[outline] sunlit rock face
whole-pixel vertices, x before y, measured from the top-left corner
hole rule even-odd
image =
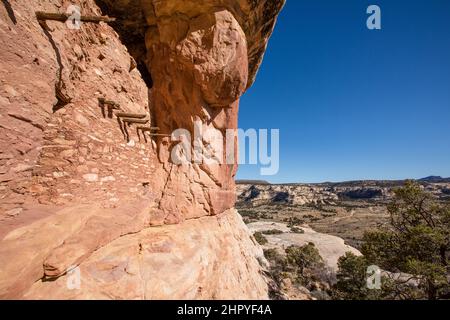
[[[170,134],[178,129],[188,130],[187,145],[183,152],[177,153],[180,141],[165,137],[157,138],[159,164],[157,178],[153,182],[153,189],[160,192],[159,208],[162,213],[163,223],[177,223],[189,218],[219,214],[235,205],[235,190],[234,177],[237,170],[237,138],[226,133],[237,128],[238,100],[254,79],[278,13],[284,1],[160,1],[142,0],[142,5],[146,24],[144,60],[151,75],[153,86],[151,95],[153,123],[165,134]],[[182,165],[172,158],[175,153],[182,159]]]
[[[75,274],[70,273],[53,281],[36,281],[23,296],[26,299],[268,299],[268,289],[265,279],[261,273],[262,268],[260,263],[266,263],[261,249],[250,235],[246,226],[239,215],[235,210],[229,210],[217,217],[205,217],[187,221],[182,224],[151,228],[146,229],[139,233],[126,235],[101,248],[81,262],[78,270],[81,280],[79,289],[68,290],[67,283],[73,280]]]
[[[160,182],[162,189],[161,209],[170,214],[167,218],[176,223],[181,219],[210,214],[218,214],[234,206],[235,199],[234,186],[234,176],[237,167],[236,156],[231,164],[226,163],[226,151],[228,147],[235,153],[235,147],[226,145],[226,129],[235,129],[237,125],[237,115],[240,97],[245,90],[248,79],[248,59],[245,35],[238,23],[229,11],[225,10],[203,14],[193,19],[180,14],[163,18],[157,27],[150,28],[146,35],[146,44],[148,52],[148,61],[154,83],[152,94],[154,108],[155,124],[165,133],[170,133],[180,128],[188,130],[192,144],[196,143],[200,154],[194,154],[192,148],[187,147],[183,159],[184,165],[175,164],[171,156],[174,145],[180,142],[161,137],[159,145],[159,159],[162,164],[162,172]],[[202,133],[202,137],[195,137],[196,133]]]

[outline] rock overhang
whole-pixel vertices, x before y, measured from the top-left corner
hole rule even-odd
[[[274,29],[278,15],[285,4],[285,0],[166,0],[99,0],[104,10],[118,18],[115,26],[124,39],[123,40],[129,47],[131,53],[139,60],[145,61],[145,33],[148,28],[158,26],[168,17],[175,15],[182,15],[191,19],[203,14],[225,10],[231,12],[240,25],[246,36],[249,68],[248,88],[254,83],[258,70],[262,62],[269,39]]]
[[[154,137],[158,159],[155,176],[159,176],[150,187],[159,194],[158,208],[162,213],[164,224],[179,223],[187,219],[210,215],[219,215],[235,205],[235,189],[234,178],[237,171],[237,142],[229,143],[223,139],[225,129],[236,129],[240,96],[253,84],[275,24],[277,17],[286,0],[96,0],[102,3],[102,12],[118,19],[113,26],[137,63],[142,75],[147,71],[151,78],[149,96],[151,103],[151,123],[167,136]],[[204,136],[200,143],[202,158],[211,156],[218,161],[192,161],[192,145],[186,144],[186,150],[180,150],[180,145],[166,135],[181,129],[190,133],[186,140],[191,142],[196,128],[201,128],[201,132],[213,132],[218,139]],[[234,154],[233,161],[224,161],[225,154]],[[173,150],[184,161],[173,160]]]

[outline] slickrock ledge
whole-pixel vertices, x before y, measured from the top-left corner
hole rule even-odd
[[[230,210],[217,217],[206,217],[190,220],[178,225],[146,228],[135,234],[124,235],[97,250],[79,265],[80,289],[68,290],[67,285],[71,275],[65,275],[54,281],[38,281],[22,296],[26,299],[268,299],[266,282],[261,272],[265,262],[262,250],[250,235],[239,214],[234,210]]]
[[[239,98],[253,82],[284,0],[205,0],[201,1],[151,0],[77,0],[70,3],[80,6],[83,16],[107,15],[117,18],[115,22],[83,23],[79,30],[70,30],[64,22],[48,20],[45,25],[36,20],[36,12],[65,13],[68,3],[45,0],[31,3],[23,0],[8,0],[11,9],[0,8],[0,38],[4,48],[0,52],[0,270],[0,299],[68,298],[155,299],[195,298],[202,299],[266,299],[268,295],[262,251],[234,209],[236,164],[175,164],[169,156],[174,143],[166,136],[181,128],[193,134],[196,123],[203,129],[219,133],[236,128]],[[77,267],[81,270],[81,290],[72,290],[67,287],[68,271]],[[214,141],[204,139],[201,145],[219,151],[221,146]]]

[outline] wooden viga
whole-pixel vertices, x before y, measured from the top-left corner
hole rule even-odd
[[[110,109],[115,110],[121,110],[120,105],[120,104],[113,101],[109,100],[106,99],[101,97],[102,98],[98,98],[99,103],[106,106]]]
[[[157,133],[160,131],[160,127],[144,126],[144,125],[149,123],[150,120],[147,114],[143,113],[119,112],[115,113],[115,114],[120,123],[125,124],[129,126],[133,124],[139,125],[136,128],[137,132],[141,131],[145,137],[145,133],[148,132],[149,136],[162,137],[172,137],[168,134]],[[119,104],[115,102],[110,100],[106,100],[105,98],[99,98],[99,101],[102,105],[106,105],[112,109],[116,110],[120,110]]]
[[[149,136],[160,137],[172,137],[170,136],[172,135],[168,134],[159,133],[160,129],[159,127],[154,127],[138,126],[137,129],[138,131],[142,131],[144,135],[146,131],[147,132],[149,133]]]
[[[117,19],[106,16],[90,16],[80,15],[74,18],[73,14],[65,13],[52,13],[37,11],[36,16],[39,23],[45,30],[49,31],[53,31],[47,24],[48,19],[49,20],[63,22],[63,23],[67,21],[72,18],[72,19],[76,19],[80,22],[95,23],[97,24],[101,22],[110,23],[115,21]]]
[[[117,117],[119,121],[129,126],[132,124],[144,125],[148,123],[150,121],[147,114],[132,113],[126,112],[118,112],[120,113],[116,113],[116,117]],[[159,130],[159,128],[155,127],[137,126],[136,128],[137,132],[142,131],[143,133],[146,132],[150,132],[154,130]]]
[[[36,16],[39,21],[53,20],[54,21],[66,22],[68,19],[72,17],[72,14],[64,13],[51,13],[39,11],[37,11]],[[90,16],[80,15],[79,17],[79,21],[83,22],[94,23],[98,23],[103,22],[110,23],[116,21],[116,18],[114,18],[107,16]]]

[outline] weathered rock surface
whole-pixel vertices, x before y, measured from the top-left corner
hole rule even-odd
[[[247,47],[244,33],[231,13],[227,11],[220,11],[201,15],[192,20],[184,20],[178,16],[168,19],[156,29],[149,29],[147,36],[147,43],[150,68],[154,83],[153,94],[155,122],[162,132],[172,132],[180,128],[187,129],[193,138],[196,130],[203,132],[212,132],[220,137],[225,137],[225,130],[237,128],[237,117],[238,99],[246,88],[248,75]],[[208,164],[202,153],[199,163],[193,163],[195,154],[181,155],[184,165],[176,165],[171,158],[171,150],[175,145],[167,138],[161,138],[159,145],[159,159],[162,163],[161,183],[164,187],[160,205],[162,211],[170,213],[169,220],[176,221],[203,215],[218,214],[234,206],[234,177],[237,167],[235,160],[232,164],[220,163],[222,160]],[[223,158],[225,151],[225,141],[209,139],[206,135],[197,139],[200,150],[217,149],[218,156]],[[183,33],[178,26],[184,22],[186,29]],[[190,153],[192,148],[187,148]]]
[[[261,272],[261,249],[252,241],[247,229],[233,209],[235,198],[234,176],[237,166],[235,160],[227,164],[205,163],[179,165],[169,157],[175,143],[170,138],[150,136],[116,113],[144,115],[145,126],[158,126],[161,134],[169,134],[176,129],[186,129],[194,136],[196,122],[202,130],[218,134],[236,128],[239,98],[253,82],[267,43],[284,0],[270,1],[231,0],[179,1],[172,0],[64,1],[45,0],[31,3],[21,0],[7,0],[0,9],[0,38],[3,45],[0,57],[0,298],[7,298],[242,298],[267,298],[267,286]],[[80,5],[82,15],[113,15],[121,18],[113,25],[83,23],[79,30],[69,29],[65,23],[49,21],[44,25],[37,21],[35,11],[64,12],[70,4]],[[67,291],[66,272],[75,266],[81,266],[82,286],[80,291]],[[207,136],[198,141],[201,146],[224,153],[223,143]]]
[[[38,281],[22,295],[27,299],[200,299],[267,299],[267,285],[261,273],[260,263],[265,262],[261,248],[256,245],[236,210],[231,210],[217,217],[205,217],[187,221],[179,225],[175,225],[147,228],[137,233],[124,235],[97,250],[79,265],[80,284],[78,289],[67,285],[71,273],[50,282]]]
[[[0,53],[0,105],[0,197],[0,220],[3,216],[2,211],[39,204],[58,206],[95,202],[111,208],[124,199],[154,199],[152,191],[142,185],[149,181],[154,171],[155,153],[150,143],[146,143],[135,134],[135,127],[129,128],[129,139],[136,141],[134,148],[126,145],[127,140],[117,120],[107,107],[99,104],[98,98],[103,97],[118,103],[125,112],[148,113],[148,89],[139,72],[135,70],[130,72],[130,55],[112,28],[105,24],[83,24],[80,30],[70,30],[64,23],[48,21],[49,30],[42,29],[35,16],[35,11],[64,12],[69,3],[57,7],[53,1],[28,2],[24,1],[9,1],[15,18],[9,17],[4,7],[0,7],[0,36],[3,47]],[[82,12],[87,15],[99,15],[100,11],[93,1],[83,1]],[[60,95],[70,97],[70,102],[63,104]],[[114,181],[105,181],[104,177],[114,177]]]
[[[127,39],[142,39],[149,27],[158,29],[165,24],[178,19],[177,30],[172,29],[168,34],[163,31],[163,37],[177,35],[180,39],[186,35],[190,21],[202,15],[226,10],[232,14],[245,34],[247,47],[249,76],[248,78],[247,87],[251,86],[255,80],[257,72],[262,61],[270,37],[274,28],[277,17],[286,0],[205,0],[201,1],[195,0],[166,0],[162,1],[154,0],[104,0],[108,12],[115,16],[122,16],[122,21],[118,26],[119,31],[126,35],[124,41],[128,43]],[[133,56],[138,60],[148,63],[145,58],[146,50],[142,43],[135,41],[131,44]]]
[[[162,1],[105,1],[108,12],[127,16],[117,27],[124,37],[145,38],[145,43],[133,44],[133,53],[138,62],[146,65],[151,75],[152,123],[161,129],[162,134],[169,134],[178,129],[186,129],[190,136],[186,140],[197,148],[195,154],[189,146],[188,151],[180,152],[179,157],[184,164],[174,163],[172,157],[180,141],[166,137],[157,138],[159,164],[156,169],[156,178],[152,184],[153,190],[160,190],[159,208],[166,214],[164,223],[176,223],[190,218],[219,214],[235,205],[234,176],[237,169],[237,138],[232,136],[227,142],[226,129],[237,129],[239,98],[254,80],[278,14],[285,0],[267,1],[233,0],[183,1],[170,0]],[[135,29],[134,35],[129,33],[130,24]],[[142,11],[135,10],[136,6],[142,6]]]
[[[0,254],[2,258],[0,262],[0,297],[9,298],[20,297],[24,290],[33,283],[41,278],[50,279],[63,274],[73,265],[77,265],[98,249],[112,241],[124,235],[137,232],[150,226],[149,218],[151,209],[148,203],[134,203],[120,208],[107,209],[96,206],[83,205],[65,208],[47,217],[11,231],[5,235],[0,243]]]

